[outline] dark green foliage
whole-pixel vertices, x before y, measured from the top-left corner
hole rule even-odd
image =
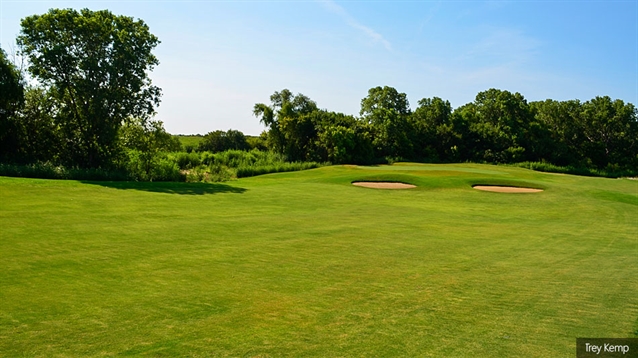
[[[293,171],[319,167],[319,162],[288,162],[284,154],[253,149],[252,151],[230,150],[215,153],[211,152],[171,153],[167,154],[167,158],[177,166],[185,176],[186,180],[192,182],[209,182],[224,181],[235,178],[285,171]]]
[[[437,97],[420,99],[419,105],[410,118],[412,130],[411,135],[411,140],[414,146],[414,153],[416,157],[425,160],[434,162],[439,161],[444,158],[450,158],[453,156],[452,149],[457,143],[453,125],[451,120],[452,116],[452,108],[449,101],[445,101]]]
[[[126,169],[132,179],[138,181],[183,181],[183,176],[180,172],[180,168],[175,161],[171,160],[164,154],[149,155],[149,154],[135,149],[127,151],[128,157],[126,163]]]
[[[214,182],[225,181],[230,179],[271,173],[303,170],[320,167],[321,163],[313,162],[288,162],[283,154],[253,150],[249,151],[231,150],[217,153],[205,152],[176,152],[172,153],[160,152],[150,156],[146,153],[136,149],[128,149],[126,160],[122,161],[121,168],[114,169],[92,168],[71,168],[53,164],[49,162],[22,165],[16,164],[0,164],[0,176],[8,176],[53,179],[127,181]]]
[[[410,134],[414,131],[409,120],[411,113],[406,93],[399,93],[396,89],[387,86],[371,88],[368,92],[368,96],[361,101],[361,108],[360,112],[363,122],[371,125],[372,139],[375,155],[377,157],[387,157],[395,159],[404,158],[414,158],[414,143],[411,141]]]
[[[260,136],[246,136],[246,142],[247,142],[250,149],[255,149],[265,151],[268,149],[267,144],[267,136],[268,136],[267,132],[262,132]]]
[[[45,163],[23,164],[6,164],[0,163],[0,176],[51,179],[95,180],[105,181],[123,181],[132,179],[129,173],[123,170],[108,170],[100,168],[91,169],[83,168],[67,168],[46,162]]]
[[[286,162],[285,156],[281,154],[272,152],[265,152],[256,150],[248,151],[230,150],[225,152],[215,153],[203,153],[202,158],[202,163],[209,165],[217,164],[233,168],[252,166],[260,166],[281,164]]]
[[[609,96],[595,98],[584,103],[582,107],[580,127],[584,139],[581,151],[595,168],[602,169],[610,165],[629,166],[638,166],[638,124],[637,111],[633,104],[626,104],[621,100],[612,101]]]
[[[157,59],[151,52],[159,42],[143,21],[124,16],[117,16],[106,10],[100,11],[64,9],[51,9],[47,14],[25,17],[21,23],[22,29],[17,41],[23,54],[27,57],[30,64],[28,71],[46,88],[59,107],[54,117],[64,140],[63,152],[60,159],[65,163],[86,168],[113,167],[120,152],[117,139],[120,126],[129,117],[147,119],[154,114],[154,109],[159,103],[160,89],[152,84],[147,72],[159,63]]]
[[[414,157],[414,145],[410,139],[410,135],[413,131],[408,115],[399,113],[394,109],[378,108],[369,114],[367,120],[371,127],[373,135],[373,144],[376,157],[388,157],[396,159],[404,158],[406,159]]]
[[[167,159],[165,152],[176,151],[180,150],[181,146],[178,139],[166,132],[161,121],[147,121],[140,119],[129,120],[121,129],[119,137],[123,147],[127,149],[127,157],[125,160],[125,166],[136,180],[147,181],[179,181],[180,177],[179,172],[179,166],[173,161]]]
[[[468,135],[465,139],[466,159],[496,163],[507,163],[519,161],[526,159],[526,146],[528,142],[528,128],[532,118],[528,104],[521,94],[517,93],[513,94],[507,91],[491,89],[490,90],[478,93],[474,102],[462,107],[457,115],[467,127]]]
[[[22,109],[15,117],[19,130],[19,134],[18,155],[15,157],[21,162],[59,162],[60,155],[66,142],[59,132],[55,119],[55,114],[57,111],[57,105],[50,95],[44,88],[34,87],[26,89],[25,98],[25,103]]]
[[[341,124],[330,124],[323,127],[318,138],[319,148],[325,150],[325,154],[324,159],[335,164],[358,163],[372,163],[374,156],[373,148],[369,133],[364,125],[357,125],[349,126]]]
[[[203,151],[220,152],[228,150],[246,150],[250,148],[245,136],[241,131],[231,129],[225,132],[220,130],[210,132],[204,136],[197,146],[197,151]]]
[[[392,110],[401,115],[407,115],[411,113],[406,93],[400,93],[392,87],[387,86],[381,87],[380,86],[369,89],[368,96],[361,101],[361,106],[360,115],[365,118],[374,113],[378,109],[385,109]]]
[[[557,101],[549,99],[544,101],[531,102],[530,107],[539,126],[536,145],[539,149],[536,150],[538,160],[542,159],[560,166],[572,165],[581,166],[585,165],[585,155],[581,151],[581,146],[583,142],[583,137],[578,127],[580,121],[582,104],[579,100]]]
[[[184,176],[180,171],[180,169],[176,162],[172,160],[165,155],[156,155],[149,157],[148,154],[137,150],[129,150],[128,152],[127,171],[132,179],[138,181],[171,181],[173,182],[184,181]]]
[[[630,103],[625,104],[621,99],[613,101],[609,96],[595,98],[584,103],[576,100],[559,102],[551,100],[540,102],[533,102],[531,106],[535,114],[535,118],[543,130],[541,138],[537,141],[545,144],[545,152],[537,157],[558,165],[597,169],[626,168],[638,167],[638,123],[636,107]]]
[[[173,154],[173,157],[175,161],[180,169],[190,169],[194,168],[198,166],[202,163],[199,154],[195,152],[181,152]]]
[[[624,169],[614,166],[609,166],[604,169],[595,169],[582,167],[566,166],[560,166],[545,162],[522,162],[514,164],[514,166],[539,171],[557,173],[570,174],[587,176],[615,178],[624,177],[633,177],[638,176],[638,168],[635,167]]]
[[[300,94],[294,96],[286,89],[271,96],[272,105],[255,104],[254,113],[267,128],[265,142],[269,149],[285,155],[290,160],[308,160],[360,164],[406,160],[436,162],[452,162],[467,161],[497,163],[532,162],[547,162],[562,166],[618,172],[638,165],[638,124],[635,107],[620,100],[613,101],[608,97],[599,97],[583,103],[577,100],[560,102],[551,100],[528,103],[520,93],[491,89],[478,93],[474,101],[453,110],[449,102],[437,97],[421,99],[415,112],[410,111],[407,95],[391,87],[372,87],[361,103],[360,118],[317,109],[315,102]]]
[[[15,158],[19,155],[20,137],[21,128],[17,122],[15,115],[22,106],[24,102],[24,87],[22,83],[21,75],[18,70],[9,60],[5,52],[0,47],[0,160],[7,161]]]
[[[301,148],[305,144],[314,133],[311,118],[303,117],[318,110],[316,103],[306,96],[302,94],[293,95],[287,88],[280,92],[276,92],[270,96],[271,106],[261,103],[255,104],[253,114],[269,129],[267,140],[267,144],[270,149],[280,153],[284,153],[293,158],[298,158],[304,155]]]
[[[120,130],[119,135],[119,139],[125,148],[134,149],[144,152],[156,153],[161,152],[175,152],[181,150],[181,144],[178,138],[173,136],[166,131],[161,121],[155,121],[139,119],[131,119],[126,121]]]

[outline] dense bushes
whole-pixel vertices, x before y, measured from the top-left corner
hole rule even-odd
[[[231,129],[225,132],[220,130],[210,132],[204,136],[202,140],[197,147],[197,151],[203,151],[220,152],[228,150],[246,150],[250,147],[244,134],[239,131]]]
[[[284,155],[272,152],[265,152],[254,149],[250,151],[231,150],[215,153],[210,152],[174,153],[169,154],[169,158],[179,164],[179,168],[186,174],[186,181],[221,181],[236,178],[279,172],[292,171],[308,169],[319,167],[321,164],[314,162],[287,162]]]
[[[51,179],[64,179],[85,180],[108,181],[118,181],[131,180],[129,173],[124,170],[89,169],[83,168],[67,168],[47,162],[43,163],[21,164],[12,164],[0,163],[0,176],[6,176]]]
[[[321,164],[314,162],[286,162],[284,155],[256,150],[249,151],[231,150],[217,153],[205,152],[168,152],[159,152],[151,156],[147,153],[132,149],[128,152],[128,158],[119,169],[104,169],[68,168],[50,163],[20,164],[0,164],[0,176],[10,176],[54,179],[99,180],[119,181],[123,180],[142,181],[177,181],[200,182],[214,182],[271,173],[302,170],[320,167]]]

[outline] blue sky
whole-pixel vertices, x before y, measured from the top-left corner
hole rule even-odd
[[[49,8],[103,9],[144,20],[162,43],[154,50],[161,63],[151,74],[153,82],[164,90],[157,117],[171,133],[202,134],[215,130],[236,129],[257,136],[264,128],[252,114],[254,103],[268,103],[271,94],[284,88],[309,96],[322,108],[349,114],[358,114],[360,103],[371,87],[389,85],[407,94],[413,110],[421,98],[437,96],[450,101],[454,108],[472,101],[478,92],[491,88],[520,92],[529,101],[579,99],[583,101],[602,95],[638,104],[638,1],[630,1],[205,1],[0,1],[0,43],[7,53],[13,51],[21,17],[47,12]]]

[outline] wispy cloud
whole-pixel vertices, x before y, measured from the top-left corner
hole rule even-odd
[[[428,10],[428,13],[425,19],[420,23],[419,28],[419,33],[422,32],[423,28],[427,25],[434,16],[440,9],[442,4],[442,1],[438,1],[435,5]]]
[[[525,35],[518,30],[508,29],[493,29],[490,34],[484,37],[467,50],[459,59],[463,61],[482,62],[487,62],[491,64],[497,63],[502,64],[506,63],[509,64],[521,65],[534,59],[542,42],[534,38]]]
[[[377,43],[381,43],[388,51],[392,51],[392,46],[390,42],[386,40],[383,36],[371,28],[366,26],[362,24],[354,18],[342,7],[331,0],[323,0],[319,2],[324,5],[327,9],[338,15],[351,27],[363,33]]]

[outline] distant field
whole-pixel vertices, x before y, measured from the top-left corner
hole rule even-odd
[[[638,337],[638,181],[540,173],[520,168],[480,165],[439,165],[399,164],[373,167],[341,166],[247,178],[221,184],[94,182],[60,181],[0,177],[0,356],[191,356],[304,357],[308,356],[509,357],[574,357],[576,337]],[[475,184],[528,186],[545,190],[539,193],[511,194],[473,190]],[[388,190],[354,187],[351,181],[386,180],[415,184],[416,189]]]
[[[197,147],[200,142],[202,141],[203,137],[202,135],[174,135],[174,137],[177,137],[182,145],[182,147],[190,146],[195,147]]]

